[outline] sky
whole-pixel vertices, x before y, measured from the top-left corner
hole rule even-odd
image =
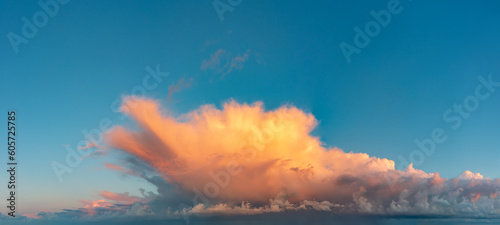
[[[184,202],[190,215],[209,215],[232,211],[272,214],[273,210],[294,210],[326,207],[339,214],[360,213],[385,216],[407,206],[401,213],[421,216],[458,214],[462,199],[469,198],[471,218],[500,215],[500,203],[495,199],[500,189],[498,164],[500,157],[500,67],[500,28],[497,1],[465,1],[460,4],[450,1],[288,1],[85,1],[8,1],[0,2],[1,32],[4,36],[0,43],[1,93],[2,113],[15,110],[18,130],[17,212],[19,218],[33,223],[69,219],[82,220],[118,212],[122,218],[133,212],[135,216],[148,216],[147,210],[178,210],[177,203]],[[235,151],[248,137],[257,139],[268,151],[259,152],[249,161],[239,165],[243,168],[209,203],[198,207],[189,202],[195,189],[203,189],[210,180],[205,171],[224,171]],[[439,190],[429,187],[429,199],[435,196],[453,206],[437,206],[429,211],[418,208],[418,200],[431,181],[439,185]],[[388,178],[410,178],[384,199],[371,199],[389,189],[381,180]],[[85,150],[89,152],[72,163],[66,159]],[[469,194],[442,197],[461,188]],[[1,219],[9,222],[6,207],[0,207]],[[0,161],[6,169],[7,151],[2,151]],[[0,197],[8,195],[7,185],[0,185]],[[7,183],[7,172],[1,172],[2,183]],[[353,189],[334,196],[331,191]],[[7,136],[6,129],[1,129],[2,138]],[[413,199],[405,206],[406,195]],[[338,186],[344,181],[354,186]],[[324,179],[338,182],[324,184]],[[379,211],[378,206],[392,209]]]

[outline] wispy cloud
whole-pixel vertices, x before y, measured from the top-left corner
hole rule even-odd
[[[183,89],[187,87],[190,87],[192,83],[193,79],[192,78],[187,81],[184,80],[184,78],[180,78],[178,82],[176,84],[172,83],[168,88],[168,95],[167,97],[168,101],[171,101],[172,95],[175,92],[179,92]]]
[[[245,62],[248,58],[249,50],[242,55],[241,56],[237,56],[231,59],[231,63],[230,63],[228,71],[223,75],[228,74],[233,71],[233,69],[241,70],[242,69]]]
[[[107,191],[103,191],[99,194],[103,197],[109,200],[111,200],[117,202],[126,203],[130,204],[142,200],[138,197],[132,196],[130,196],[128,192],[120,194],[121,193],[115,193]]]
[[[210,70],[211,72],[222,74],[223,76],[228,74],[236,70],[241,70],[243,67],[249,56],[250,51],[249,49],[244,53],[240,55],[237,55],[233,57],[231,53],[223,49],[218,49],[215,53],[211,54],[210,58],[202,61],[200,69],[204,71]]]
[[[105,167],[112,170],[125,171],[125,169],[121,166],[109,163],[106,162],[105,165]]]

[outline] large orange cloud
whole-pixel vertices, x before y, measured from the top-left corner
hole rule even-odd
[[[292,106],[284,106],[273,111],[265,111],[262,104],[258,102],[251,105],[237,103],[233,101],[226,102],[221,111],[210,105],[202,106],[200,109],[178,118],[168,116],[168,112],[160,110],[155,100],[126,97],[122,106],[122,112],[129,114],[138,122],[141,131],[133,131],[119,126],[107,135],[108,143],[115,148],[121,149],[142,159],[154,167],[169,180],[180,184],[185,188],[202,192],[211,197],[241,201],[267,201],[279,194],[285,194],[295,200],[301,200],[327,197],[336,187],[336,180],[342,177],[355,177],[372,173],[394,170],[394,161],[370,157],[366,154],[356,153],[346,153],[337,148],[326,149],[318,139],[309,134],[318,123],[314,117]],[[218,184],[218,192],[213,184]]]
[[[121,111],[131,116],[138,124],[137,128],[117,127],[105,135],[106,142],[110,147],[122,150],[150,165],[169,183],[177,185],[182,191],[194,194],[197,199],[213,207],[228,206],[223,204],[229,203],[236,207],[243,202],[257,204],[273,202],[277,197],[288,203],[283,207],[298,209],[310,207],[321,209],[329,205],[340,204],[341,208],[362,213],[389,214],[405,213],[414,214],[448,214],[489,210],[493,213],[500,214],[496,197],[500,189],[500,179],[492,180],[467,171],[458,178],[449,180],[440,177],[438,173],[426,173],[409,166],[405,171],[395,170],[394,161],[370,156],[362,153],[347,153],[337,148],[326,148],[319,138],[310,134],[318,123],[314,116],[292,106],[287,105],[267,112],[260,101],[252,104],[240,104],[234,101],[227,101],[220,110],[212,105],[202,106],[197,110],[175,118],[155,100],[130,96],[124,98]],[[201,206],[194,202],[193,212],[202,212]],[[205,208],[210,212],[214,208]]]

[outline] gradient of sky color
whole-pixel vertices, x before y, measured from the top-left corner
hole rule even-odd
[[[428,138],[435,127],[445,128],[449,140],[437,146],[436,152],[415,168],[430,172],[439,172],[444,178],[453,178],[467,169],[492,178],[500,177],[498,166],[500,155],[500,91],[495,92],[454,132],[442,118],[443,112],[473,93],[479,82],[476,77],[491,74],[494,81],[500,81],[500,19],[497,1],[468,2],[440,1],[401,1],[402,13],[393,16],[391,20],[360,54],[352,54],[352,63],[347,63],[339,47],[340,42],[353,43],[354,26],[363,26],[373,19],[369,12],[386,8],[387,1],[320,2],[290,1],[245,1],[224,15],[224,22],[220,20],[210,1],[167,1],[133,2],[73,1],[61,6],[58,13],[26,44],[20,45],[17,55],[6,37],[8,32],[21,33],[22,17],[30,17],[41,8],[35,1],[9,1],[0,2],[1,34],[5,35],[0,43],[2,88],[0,94],[2,113],[14,108],[18,114],[19,140],[19,206],[27,212],[77,207],[80,199],[95,198],[99,190],[137,194],[139,187],[154,191],[154,186],[138,178],[124,177],[113,171],[104,169],[103,162],[113,162],[113,156],[95,159],[87,158],[60,184],[51,167],[53,161],[63,162],[66,155],[65,144],[74,147],[83,138],[82,129],[95,129],[103,118],[109,118],[113,123],[123,125],[131,122],[110,109],[111,103],[141,83],[147,72],[144,67],[160,65],[160,70],[171,74],[147,95],[157,99],[178,115],[208,104],[218,105],[231,98],[241,102],[263,101],[268,110],[289,103],[313,114],[321,122],[313,134],[320,137],[326,146],[336,146],[346,151],[360,152],[397,161],[400,155],[407,157],[416,147],[414,138]],[[226,74],[201,69],[202,62],[221,49],[232,57],[248,55],[241,67]],[[172,94],[172,100],[168,101],[169,86],[182,79],[192,79],[190,86]],[[7,154],[2,150],[0,162],[6,161]],[[0,194],[7,193],[2,184]]]

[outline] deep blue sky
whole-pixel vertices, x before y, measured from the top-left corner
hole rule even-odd
[[[134,2],[72,1],[60,8],[27,44],[20,44],[16,54],[8,38],[9,31],[22,36],[23,17],[30,19],[41,8],[36,1],[9,1],[0,2],[1,32],[4,36],[0,43],[2,88],[0,94],[2,113],[14,108],[18,113],[20,175],[22,196],[21,202],[31,207],[29,211],[44,207],[51,209],[73,207],[78,200],[91,198],[99,190],[134,193],[140,188],[153,189],[144,181],[121,177],[114,172],[103,169],[103,162],[113,162],[113,155],[97,159],[87,158],[60,185],[50,165],[54,161],[64,162],[66,153],[64,145],[74,147],[83,138],[82,129],[95,129],[103,118],[109,118],[115,125],[129,123],[111,110],[110,103],[142,83],[148,65],[171,74],[146,96],[158,99],[175,114],[185,113],[204,104],[219,104],[232,98],[240,102],[263,101],[268,110],[289,103],[315,115],[320,122],[314,133],[328,146],[395,160],[398,166],[400,155],[406,157],[417,148],[412,140],[429,138],[434,128],[441,127],[449,137],[445,143],[437,145],[436,152],[415,168],[430,172],[439,172],[443,177],[452,178],[468,169],[492,178],[500,177],[498,166],[500,155],[500,89],[492,93],[456,131],[442,117],[445,111],[474,93],[480,75],[486,79],[490,73],[494,81],[500,81],[500,18],[498,11],[500,4],[496,1],[413,1],[401,0],[402,9],[359,54],[353,54],[351,63],[347,62],[339,46],[342,41],[353,45],[354,27],[362,27],[373,19],[369,11],[387,9],[387,1],[244,1],[231,12],[226,12],[222,22],[210,1],[162,1]],[[241,67],[225,75],[218,71],[201,69],[202,62],[221,49],[230,57],[248,55]],[[167,100],[170,85],[182,79],[191,80],[191,86],[173,93],[171,102]],[[42,192],[49,198],[62,195],[65,200],[45,207],[46,199],[37,195]]]

